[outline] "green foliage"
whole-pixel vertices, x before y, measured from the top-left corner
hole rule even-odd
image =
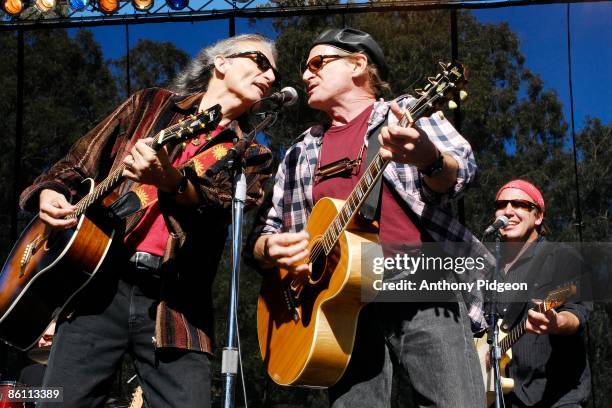
[[[167,42],[160,43],[146,39],[140,39],[135,46],[131,49],[129,54],[130,74],[130,84],[132,92],[140,89],[157,86],[162,87],[167,86],[172,79],[184,68],[189,60],[188,54],[177,48],[173,43]],[[116,60],[112,60],[111,64],[115,69],[116,78],[119,89],[126,89],[127,78],[126,80],[127,55]]]
[[[0,198],[0,255],[3,260],[8,253],[15,237],[10,236],[10,226],[15,216],[16,199],[13,195],[13,182],[19,192],[32,182],[34,178],[63,156],[74,141],[101,120],[117,103],[117,93],[109,70],[103,59],[101,50],[89,31],[78,31],[74,37],[70,37],[65,30],[44,30],[40,31],[25,31],[24,36],[24,65],[23,70],[24,90],[22,153],[19,159],[20,173],[15,172],[16,107],[17,103],[17,32],[0,32],[0,107],[3,113],[3,136],[0,140],[0,183],[2,194]],[[19,354],[0,351],[0,369],[9,368],[14,375],[20,361]],[[19,214],[18,229],[22,228],[32,214]]]
[[[104,62],[101,50],[89,31],[79,30],[72,39],[65,30],[25,31],[24,38],[24,65],[23,69],[24,87],[23,142],[21,161],[21,176],[16,185],[19,192],[32,182],[34,178],[65,154],[74,141],[92,127],[108,113],[118,101],[116,89],[108,67]],[[0,36],[0,49],[3,55],[0,65],[0,103],[4,109],[4,136],[0,141],[0,175],[4,193],[0,199],[0,208],[2,212],[2,225],[8,226],[13,213],[11,188],[15,175],[13,167],[15,142],[17,63],[17,33],[3,32]],[[2,254],[6,254],[9,248],[8,227],[3,229]]]

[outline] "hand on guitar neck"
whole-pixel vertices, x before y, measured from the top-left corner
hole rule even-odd
[[[380,134],[379,141],[381,144],[380,156],[384,159],[406,164],[410,164],[420,167],[425,167],[435,161],[438,155],[437,149],[425,133],[412,126],[410,117],[408,120],[407,127],[401,125],[403,119],[405,119],[408,112],[401,109],[397,102],[393,101],[390,106],[391,111],[400,123],[382,127]]]
[[[64,195],[54,190],[48,189],[43,189],[40,194],[39,199],[39,216],[42,221],[53,229],[65,229],[73,227],[78,221],[76,217],[65,218],[74,213],[76,207],[69,203]]]
[[[137,182],[156,186],[159,190],[167,192],[174,191],[181,178],[180,172],[174,167],[170,161],[165,146],[156,151],[150,146],[153,142],[153,138],[146,138],[138,141],[124,159],[125,169],[122,176]]]
[[[577,317],[572,313],[568,311],[557,312],[552,308],[543,313],[538,312],[533,309],[529,309],[525,326],[526,331],[535,334],[571,335],[578,330],[580,323]],[[533,301],[538,305],[542,301]]]
[[[308,247],[309,241],[309,234],[304,230],[298,233],[285,233],[265,235],[260,236],[256,242],[254,252],[255,257],[262,267],[267,268],[276,267],[288,270],[291,273],[297,275],[306,274],[309,270],[309,265],[303,262],[308,259],[309,253]]]
[[[440,152],[424,131],[412,126],[412,119],[407,111],[402,110],[394,100],[390,107],[392,113],[398,119],[398,123],[383,127],[379,136],[379,141],[381,146],[380,154],[383,159],[416,166],[421,172],[438,162],[441,155],[442,164],[441,168],[435,175],[425,176],[427,185],[433,190],[439,193],[445,193],[457,183],[458,163],[452,156]]]

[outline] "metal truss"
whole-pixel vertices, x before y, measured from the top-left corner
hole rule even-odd
[[[265,18],[307,15],[335,14],[433,9],[491,8],[540,4],[584,2],[583,0],[405,0],[302,0],[192,0],[186,8],[180,11],[173,10],[166,5],[165,0],[154,0],[154,5],[150,10],[142,12],[136,10],[129,1],[120,1],[118,10],[111,14],[104,14],[94,0],[83,12],[71,11],[64,0],[58,0],[59,4],[52,12],[42,13],[33,5],[24,10],[19,16],[9,16],[0,9],[0,32],[20,28],[29,29],[78,27],[112,25],[139,24],[143,23],[191,21],[242,18]],[[610,0],[588,0],[592,2],[601,2]]]

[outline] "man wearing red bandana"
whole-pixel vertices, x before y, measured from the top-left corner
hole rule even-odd
[[[502,329],[507,332],[525,320],[526,333],[512,347],[512,360],[508,368],[508,375],[514,379],[515,385],[513,391],[506,395],[506,407],[583,407],[590,393],[590,373],[586,352],[585,339],[588,311],[591,305],[587,302],[567,303],[560,307],[541,313],[533,309],[534,303],[528,299],[518,299],[516,293],[501,293],[497,309],[503,320]],[[500,230],[504,245],[502,250],[501,269],[502,281],[510,283],[527,282],[534,298],[543,299],[552,290],[572,281],[583,267],[580,255],[568,245],[548,242],[543,238],[546,232],[544,221],[546,208],[543,195],[536,186],[526,180],[513,180],[502,186],[496,194],[495,207],[495,217],[504,216],[508,218],[508,225]]]

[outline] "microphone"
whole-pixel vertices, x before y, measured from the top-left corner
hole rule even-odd
[[[291,106],[295,104],[298,99],[298,95],[296,90],[292,87],[286,87],[277,92],[274,93],[267,98],[277,103],[282,106]]]
[[[292,87],[286,87],[277,92],[276,92],[267,97],[263,98],[258,101],[251,107],[251,111],[254,112],[260,111],[264,102],[268,101],[273,103],[275,109],[282,107],[291,106],[295,104],[298,99],[298,95],[296,90]]]
[[[505,227],[509,224],[509,219],[505,216],[502,215],[497,217],[495,221],[489,226],[486,229],[484,233],[486,235]]]

